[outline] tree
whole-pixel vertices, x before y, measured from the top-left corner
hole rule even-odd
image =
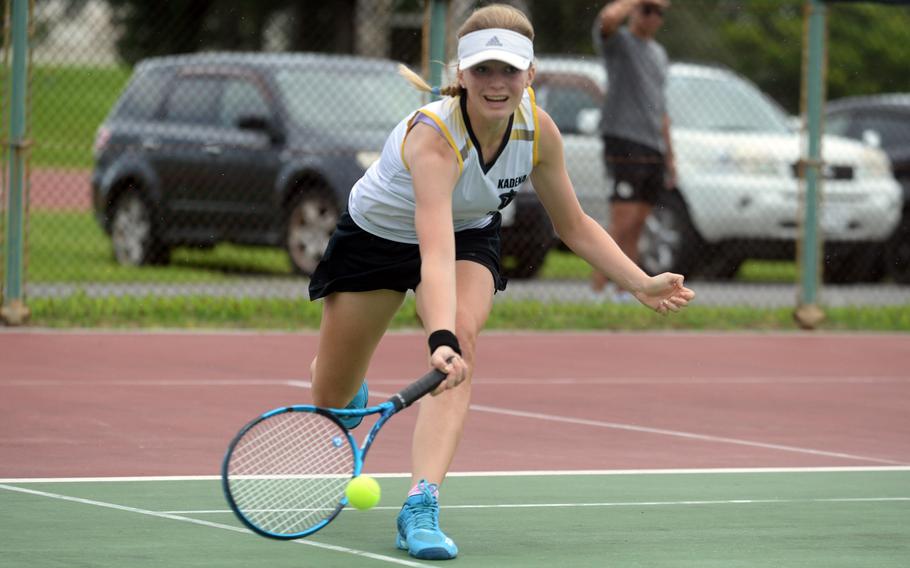
[[[318,51],[321,46],[332,46],[341,39],[341,51],[349,48],[351,33],[341,33],[346,27],[337,23],[351,22],[351,8],[353,0],[330,2],[307,0],[299,2],[292,0],[171,0],[164,2],[149,2],[145,0],[106,0],[113,10],[113,20],[119,31],[117,42],[118,53],[125,62],[132,64],[144,57],[209,50],[260,51],[264,46],[264,33],[271,18],[288,13],[296,25],[293,33],[291,47]],[[321,36],[321,40],[313,40],[316,35]]]
[[[804,0],[695,0],[673,3],[658,38],[665,47],[672,60],[700,62],[725,66],[749,78],[787,109],[795,113],[799,108],[802,69]],[[910,91],[910,75],[906,71],[910,55],[910,7],[877,3],[850,2],[829,4],[829,41],[828,98],[884,92]],[[540,53],[559,53],[592,54],[591,29],[594,18],[605,2],[588,0],[536,0],[531,4],[537,36],[536,44]]]

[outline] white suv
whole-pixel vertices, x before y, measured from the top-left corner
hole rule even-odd
[[[640,244],[643,266],[650,272],[672,271],[715,278],[731,278],[745,258],[794,258],[801,217],[799,176],[796,165],[800,156],[800,137],[781,108],[749,81],[726,69],[702,65],[675,63],[670,66],[667,92],[677,170],[678,192],[666,192],[648,222]],[[901,188],[893,177],[886,154],[875,148],[841,137],[825,136],[822,143],[825,164],[820,226],[825,242],[825,277],[831,283],[876,280],[883,276],[882,247],[899,222],[902,199]],[[580,201],[588,213],[606,225],[610,183],[603,164],[598,113],[607,82],[604,67],[598,58],[540,57],[535,85],[539,105],[553,115],[564,135],[567,166]]]

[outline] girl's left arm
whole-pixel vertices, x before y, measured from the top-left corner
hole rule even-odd
[[[532,183],[560,238],[569,248],[618,285],[634,294],[638,300],[659,312],[675,311],[685,306],[695,293],[683,286],[684,277],[678,274],[666,273],[653,277],[649,276],[627,257],[608,233],[593,219],[583,211],[577,199],[566,169],[561,135],[553,121],[546,112],[538,109],[540,134],[539,161],[531,175]]]

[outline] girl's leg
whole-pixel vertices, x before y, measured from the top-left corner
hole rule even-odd
[[[412,444],[412,486],[420,480],[426,480],[431,483],[441,484],[451,463],[460,440],[470,401],[471,385],[474,364],[476,340],[492,308],[494,289],[492,276],[486,266],[470,261],[457,261],[456,267],[457,291],[456,333],[468,371],[465,382],[435,397],[425,397],[421,402]]]
[[[313,403],[318,406],[339,408],[345,406],[355,395],[364,379],[372,355],[396,312],[402,304],[405,293],[389,290],[378,290],[365,292],[337,292],[325,297],[317,356],[311,364]]]

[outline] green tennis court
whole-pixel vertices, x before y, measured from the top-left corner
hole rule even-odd
[[[489,334],[482,370],[474,377],[471,412],[460,450],[442,490],[441,524],[461,549],[453,565],[484,567],[902,567],[910,566],[910,384],[905,369],[910,342],[906,336],[885,335],[535,334]],[[0,346],[0,548],[0,568],[290,567],[429,566],[394,548],[395,517],[407,491],[414,412],[401,412],[384,427],[365,462],[365,471],[381,480],[384,499],[369,512],[346,510],[325,529],[308,538],[284,543],[253,535],[229,511],[216,474],[230,439],[252,416],[279,405],[306,402],[311,394],[300,363],[315,351],[316,334],[108,333],[4,333]],[[377,402],[424,372],[422,335],[401,333],[385,338],[369,377]]]
[[[784,566],[905,567],[910,557],[910,468],[874,468],[845,471],[829,469],[703,472],[610,472],[583,474],[457,475],[447,480],[442,517],[448,532],[464,545],[458,564],[480,567],[539,566],[720,566],[729,567]],[[394,547],[394,525],[398,498],[406,489],[406,478],[385,476],[379,480],[388,498],[372,511],[345,510],[328,528],[308,539],[283,543],[258,537],[242,528],[225,505],[217,478],[5,483],[0,486],[0,531],[3,535],[2,566],[56,567],[61,566],[123,567],[198,566],[238,567],[255,566],[331,567],[434,564],[416,561]]]

